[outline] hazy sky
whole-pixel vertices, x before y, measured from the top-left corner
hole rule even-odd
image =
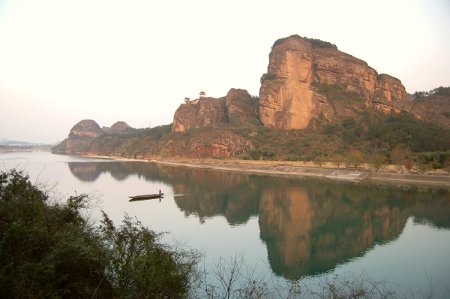
[[[64,139],[73,125],[85,118],[95,119],[101,126],[110,126],[120,119],[135,127],[145,127],[171,123],[175,111],[185,97],[196,98],[201,90],[214,97],[224,96],[231,87],[247,89],[253,95],[258,95],[260,76],[266,71],[270,49],[276,39],[294,34],[322,39],[336,44],[339,49],[364,60],[380,73],[387,73],[399,78],[409,92],[450,85],[450,1],[446,0],[308,1],[293,0],[257,1],[233,0],[220,1],[208,0],[139,1],[91,0],[0,0],[0,138],[52,143]]]

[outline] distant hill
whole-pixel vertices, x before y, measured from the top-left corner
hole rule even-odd
[[[10,140],[5,138],[1,138],[3,139],[0,139],[0,145],[11,146],[42,146],[47,144],[41,143],[35,143],[31,142],[23,141]]]

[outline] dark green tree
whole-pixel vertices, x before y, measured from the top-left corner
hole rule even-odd
[[[28,176],[19,171],[0,172],[0,293],[2,298],[166,298],[174,298],[187,297],[198,279],[197,264],[200,255],[195,251],[174,249],[160,242],[160,236],[129,217],[125,217],[122,226],[116,228],[106,214],[103,215],[102,225],[97,227],[87,221],[82,212],[89,205],[89,199],[86,195],[72,196],[64,204],[50,203],[46,193],[30,183]]]

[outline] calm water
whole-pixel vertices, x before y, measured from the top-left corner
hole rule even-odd
[[[0,153],[0,169],[20,168],[26,170],[35,182],[53,190],[53,197],[59,200],[75,193],[89,193],[96,199],[96,205],[92,210],[92,218],[97,219],[102,209],[118,224],[125,214],[136,217],[153,230],[169,232],[164,238],[170,243],[181,243],[204,252],[206,266],[215,265],[220,257],[231,258],[237,254],[243,256],[248,266],[256,268],[256,272],[279,282],[299,280],[306,284],[313,285],[335,275],[365,275],[375,280],[386,282],[389,288],[408,296],[422,297],[431,288],[435,297],[450,297],[450,193],[448,189],[423,189],[348,183],[339,183],[316,179],[283,178],[160,165],[140,162],[122,162],[56,155],[44,152]],[[163,199],[129,202],[128,195],[154,193],[160,189],[166,194]]]

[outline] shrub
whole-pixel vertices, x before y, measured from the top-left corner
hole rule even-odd
[[[126,216],[121,227],[116,228],[105,213],[101,227],[97,228],[88,222],[82,215],[82,210],[88,206],[89,200],[86,195],[70,197],[65,204],[50,204],[46,193],[30,183],[28,177],[21,172],[13,170],[8,173],[0,172],[0,294],[6,298],[24,298],[28,297],[51,298],[69,297],[74,298],[110,298],[114,297],[127,298],[163,298],[186,297],[197,277],[196,267],[198,260],[198,253],[194,251],[175,250],[159,242],[159,235],[144,227],[138,222]]]
[[[277,78],[276,75],[272,74],[265,73],[261,76],[260,81],[262,83],[267,80],[273,80]],[[259,98],[258,99],[259,101]]]

